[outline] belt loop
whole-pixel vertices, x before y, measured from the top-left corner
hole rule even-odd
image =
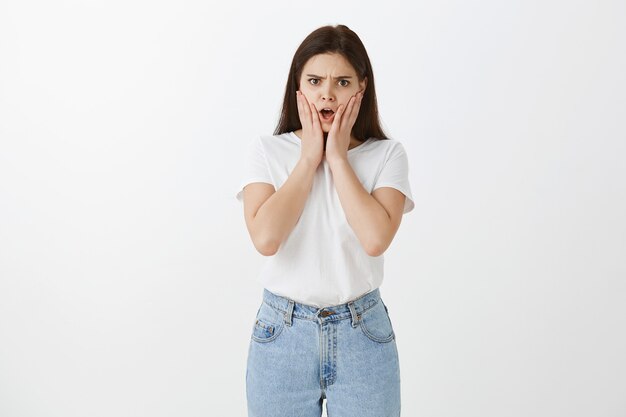
[[[285,314],[284,319],[285,323],[287,326],[291,326],[292,324],[292,318],[294,306],[294,302],[293,300],[289,300],[289,305],[288,303],[287,311]]]
[[[353,328],[357,327],[358,323],[359,319],[360,321],[360,316],[357,314],[354,305],[354,301],[353,303],[352,301],[348,303],[348,306],[350,310],[352,318],[351,324]]]

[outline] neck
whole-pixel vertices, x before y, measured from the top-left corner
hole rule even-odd
[[[351,143],[350,148],[352,148],[359,145],[365,141],[361,141],[357,140],[354,136],[351,136]],[[301,139],[302,131],[302,129],[297,129],[299,130],[294,131],[297,137]],[[328,132],[323,132],[324,148],[328,137]]]

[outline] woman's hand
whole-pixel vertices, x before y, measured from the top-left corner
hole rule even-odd
[[[302,127],[301,150],[301,158],[311,163],[316,168],[322,160],[324,152],[324,141],[323,132],[318,112],[313,103],[309,103],[305,96],[300,91],[296,91],[297,97],[298,112]]]
[[[337,160],[347,160],[347,153],[351,140],[351,132],[358,115],[363,95],[362,90],[355,95],[351,97],[347,105],[341,105],[338,109],[329,132],[326,147],[326,158],[329,162]]]

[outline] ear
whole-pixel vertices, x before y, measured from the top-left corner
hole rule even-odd
[[[365,91],[365,89],[367,85],[367,81],[368,81],[367,77],[364,77],[363,81],[359,82],[359,87],[361,91]]]

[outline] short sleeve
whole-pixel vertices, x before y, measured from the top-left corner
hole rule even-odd
[[[238,186],[236,197],[238,201],[243,201],[243,188],[250,183],[258,182],[262,182],[274,185],[270,173],[262,142],[260,137],[254,138],[256,139],[251,140],[247,147],[242,170],[242,174],[239,187]]]
[[[394,188],[403,193],[406,197],[403,213],[407,213],[414,209],[414,203],[408,177],[409,172],[408,159],[406,152],[403,146],[400,142],[396,142],[391,148],[389,154],[381,171],[372,189],[373,190],[384,187],[389,187]]]

